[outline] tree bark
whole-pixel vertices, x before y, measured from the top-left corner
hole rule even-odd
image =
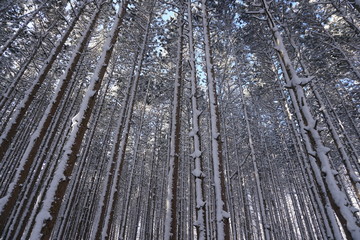
[[[8,150],[12,142],[12,140],[15,136],[18,128],[25,114],[29,109],[30,104],[33,102],[38,91],[45,80],[55,61],[57,57],[61,51],[70,34],[73,30],[79,18],[86,6],[86,4],[84,4],[79,7],[79,9],[77,13],[64,33],[61,38],[56,44],[55,47],[51,52],[40,72],[36,79],[34,80],[32,85],[29,90],[25,93],[25,98],[24,98],[16,111],[13,116],[13,120],[9,122],[5,130],[2,134],[0,138],[0,162],[4,160],[3,158],[5,154]]]
[[[100,88],[118,36],[123,20],[126,11],[126,7],[128,2],[124,0],[120,7],[110,34],[104,45],[102,54],[96,68],[95,72],[90,81],[90,84],[82,101],[79,112],[73,119],[72,129],[69,137],[65,145],[63,153],[48,189],[45,194],[41,209],[37,215],[31,235],[29,239],[39,239],[39,235],[43,239],[49,239],[57,217],[60,207],[63,198],[70,180],[71,175],[77,159],[77,155],[80,149],[83,138],[87,129],[87,125],[89,121],[95,104],[97,93]]]
[[[165,221],[164,240],[174,240],[178,239],[178,218],[179,216],[177,208],[177,197],[178,191],[177,187],[179,179],[180,144],[181,109],[181,97],[182,75],[183,37],[184,13],[184,9],[181,7],[178,22],[178,39],[177,48],[176,69],[174,85],[173,101],[172,105],[170,145],[170,153],[168,161],[169,165],[168,172],[168,180],[167,191],[166,206]]]
[[[211,49],[209,25],[208,14],[206,4],[206,0],[201,0],[202,20],[205,49],[205,58],[206,62],[205,64],[208,88],[210,115],[211,152],[212,151],[211,155],[213,167],[213,173],[215,192],[215,204],[216,212],[215,216],[216,220],[216,236],[218,240],[230,239],[229,213],[227,212],[227,208],[225,185],[225,174],[223,166],[222,147],[220,132],[220,117],[218,107],[216,88],[215,77],[212,56]]]

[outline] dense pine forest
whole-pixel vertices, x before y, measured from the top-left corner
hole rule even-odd
[[[163,240],[185,239],[248,240],[254,239],[275,240],[360,239],[360,0],[0,0],[0,239],[38,239],[76,240],[80,239]]]

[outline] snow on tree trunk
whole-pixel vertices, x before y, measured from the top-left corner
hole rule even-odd
[[[188,24],[189,32],[189,61],[191,69],[191,90],[192,124],[192,129],[189,135],[193,140],[193,147],[194,151],[191,156],[195,162],[195,168],[192,172],[195,178],[196,210],[197,217],[196,221],[194,225],[196,226],[198,239],[202,240],[206,238],[206,232],[205,219],[206,211],[204,199],[203,194],[203,183],[202,178],[204,178],[204,175],[202,171],[202,156],[200,135],[199,130],[200,128],[199,123],[199,119],[201,112],[198,108],[197,99],[198,92],[197,91],[197,85],[196,70],[195,57],[194,46],[192,17],[191,6],[191,0],[188,0],[187,3]]]
[[[103,190],[100,196],[99,204],[95,214],[94,221],[92,225],[92,231],[90,235],[90,239],[96,239],[100,238],[104,223],[106,215],[106,210],[109,206],[109,202],[113,181],[113,177],[115,176],[115,172],[118,168],[116,159],[118,159],[121,136],[123,130],[123,126],[125,119],[126,111],[130,97],[130,93],[132,85],[132,81],[137,62],[138,52],[131,68],[131,75],[129,80],[125,91],[125,95],[123,100],[121,109],[115,130],[114,144],[111,150],[110,157],[111,161],[109,163],[107,167],[106,174],[103,184]]]
[[[128,188],[126,196],[126,200],[124,208],[124,213],[122,217],[122,221],[120,229],[120,237],[121,239],[125,239],[125,231],[127,227],[127,223],[129,212],[132,189],[134,184],[133,184],[135,176],[135,170],[138,166],[138,158],[139,160],[138,154],[139,144],[141,137],[142,132],[145,113],[149,93],[149,89],[151,81],[148,81],[145,97],[142,104],[143,104],[141,111],[139,129],[136,135],[135,143],[133,149],[133,153],[131,169],[129,178],[130,178],[128,185]],[[142,161],[141,165],[143,170],[143,167],[144,163]]]
[[[107,228],[107,232],[106,236],[109,236],[110,227],[114,225],[115,217],[115,211],[119,196],[115,191],[120,188],[120,178],[124,163],[125,159],[125,153],[127,145],[131,122],[137,90],[145,54],[147,49],[147,44],[150,30],[150,26],[152,19],[152,10],[150,10],[150,14],[145,31],[145,33],[138,60],[136,72],[133,80],[129,102],[126,116],[124,126],[122,137],[120,142],[119,155],[116,161],[117,163],[116,173],[114,181],[115,183],[113,187],[109,206],[108,211],[106,215],[106,219],[102,233],[103,238],[105,236],[105,231]],[[154,4],[152,1],[150,4]],[[122,236],[119,237],[122,239]]]
[[[181,101],[182,69],[183,33],[183,22],[184,12],[182,7],[179,15],[178,24],[178,41],[177,46],[176,69],[174,85],[173,101],[172,106],[171,124],[170,145],[170,151],[168,163],[169,164],[168,171],[167,191],[166,204],[165,220],[164,233],[164,240],[178,239],[177,224],[178,211],[177,208],[177,190],[179,170],[180,152],[180,127],[181,109],[180,105]]]
[[[22,120],[31,103],[32,103],[35,98],[36,94],[45,80],[55,61],[57,57],[61,51],[70,34],[73,30],[79,18],[86,6],[86,4],[82,4],[73,19],[70,23],[68,27],[51,52],[46,60],[44,65],[40,71],[36,79],[32,82],[32,86],[26,91],[25,96],[21,103],[19,104],[17,109],[13,116],[11,121],[7,123],[5,130],[0,137],[0,162],[4,160],[3,158],[6,152],[9,148],[13,139]]]
[[[301,168],[305,175],[306,170],[306,177],[309,179],[306,179],[307,186],[311,186],[313,182],[315,182],[313,175],[311,171],[305,155],[305,151],[303,149],[298,131],[296,129],[295,123],[290,112],[289,107],[285,101],[286,97],[283,91],[281,91],[281,96],[284,100],[282,107],[287,116],[287,121],[290,126],[295,139],[292,140],[294,144],[296,143],[299,149],[296,148],[297,155],[299,160],[303,160],[300,163]],[[331,239],[333,239],[333,231],[328,222],[332,223],[332,220],[328,220],[333,218],[328,217],[327,213],[328,207],[326,210],[324,205],[329,205],[323,203],[320,198],[318,191],[313,187],[309,187],[310,191],[311,191],[310,196],[313,202],[316,206],[315,211],[320,213],[317,215],[317,219],[320,220],[324,227],[320,229],[324,237],[326,236]],[[303,126],[301,121],[299,125]],[[333,216],[333,213],[328,215]],[[292,97],[293,94],[290,93]],[[338,230],[338,228],[335,229]]]
[[[104,182],[105,186],[101,196],[100,205],[93,228],[95,231],[91,238],[100,238],[104,239],[108,237],[112,225],[115,217],[115,208],[119,197],[117,192],[120,187],[120,178],[124,163],[125,154],[133,109],[135,100],[136,92],[141,72],[143,62],[147,47],[147,43],[149,35],[153,12],[151,8],[145,31],[145,33],[142,44],[140,48],[140,52],[137,56],[137,58],[133,65],[132,72],[127,91],[124,103],[120,117],[121,119],[125,118],[124,127],[122,120],[119,123],[116,130],[117,134],[116,141],[112,150],[111,158],[112,160],[111,164],[109,164],[108,173]],[[156,3],[150,2],[152,7]],[[122,136],[120,137],[122,130]]]
[[[224,170],[223,169],[222,150],[220,134],[220,119],[218,109],[216,87],[214,69],[212,59],[208,14],[206,4],[206,0],[201,0],[202,20],[204,34],[205,56],[205,64],[207,80],[209,103],[210,115],[211,153],[213,168],[213,175],[215,194],[215,206],[216,236],[218,240],[226,239],[230,239],[229,213],[227,211]]]
[[[72,129],[67,140],[56,170],[45,194],[45,197],[37,215],[35,221],[31,234],[30,239],[46,239],[50,237],[60,206],[68,184],[75,164],[77,159],[77,155],[80,149],[82,140],[85,134],[89,120],[95,104],[97,93],[100,88],[118,36],[123,20],[126,11],[127,1],[125,0],[121,5],[110,33],[104,44],[102,54],[97,64],[96,70],[91,79],[83,99],[81,103],[79,112],[72,118]]]
[[[351,205],[345,193],[340,189],[339,184],[335,177],[336,172],[332,167],[328,155],[330,149],[324,146],[318,128],[318,120],[315,120],[308,105],[303,87],[311,81],[312,77],[303,78],[299,77],[293,66],[284,44],[282,38],[268,7],[268,3],[263,0],[264,10],[267,16],[268,22],[273,34],[275,47],[279,54],[280,60],[283,64],[284,67],[283,72],[287,73],[289,77],[287,78],[286,87],[293,91],[299,108],[299,115],[304,123],[304,127],[307,137],[303,136],[304,140],[306,141],[307,151],[310,156],[316,159],[316,164],[311,165],[315,174],[319,185],[324,184],[326,190],[324,193],[328,195],[333,210],[339,219],[347,238],[360,239],[360,228],[356,218],[354,210],[351,209]]]
[[[98,8],[95,12],[83,36],[80,40],[77,46],[65,72],[62,76],[54,95],[49,105],[45,111],[42,118],[39,123],[36,130],[31,137],[30,141],[17,169],[15,176],[7,191],[7,195],[3,197],[2,201],[6,200],[5,204],[0,206],[1,215],[0,226],[2,222],[8,219],[10,213],[14,206],[14,202],[17,198],[23,187],[29,173],[31,173],[30,169],[33,164],[39,148],[47,132],[51,122],[58,108],[72,77],[72,76],[85,49],[89,40],[91,33],[102,8]]]
[[[264,201],[261,186],[259,174],[256,162],[256,158],[253,140],[251,131],[249,118],[248,115],[242,87],[240,82],[239,84],[240,90],[240,96],[242,101],[243,107],[244,116],[247,128],[248,139],[249,143],[252,161],[254,171],[256,186],[257,195],[260,208],[261,222],[262,229],[264,233],[265,237],[266,240],[270,240],[270,228],[268,222],[267,224],[267,219],[265,209]]]

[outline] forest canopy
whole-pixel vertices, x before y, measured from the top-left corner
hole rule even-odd
[[[0,4],[0,239],[200,239],[266,239],[360,239],[360,0],[354,0],[121,0],[2,0]]]

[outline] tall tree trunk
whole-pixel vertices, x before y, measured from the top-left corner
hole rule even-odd
[[[317,177],[318,184],[325,186],[326,190],[323,194],[326,194],[330,201],[331,207],[339,219],[346,236],[355,239],[360,238],[360,229],[354,212],[350,208],[350,203],[345,193],[340,188],[334,174],[334,170],[331,165],[328,155],[327,155],[330,149],[324,146],[318,128],[318,121],[314,119],[307,102],[303,86],[310,82],[312,78],[300,78],[296,72],[289,57],[279,31],[275,23],[275,21],[269,9],[268,3],[264,0],[262,0],[265,13],[266,14],[269,26],[273,34],[273,38],[279,58],[282,63],[284,74],[287,74],[286,81],[286,85],[294,94],[296,103],[299,108],[299,114],[304,124],[304,129],[306,132],[306,136],[302,135],[307,144],[307,151],[310,156],[316,159],[316,164],[312,164],[312,168],[316,175],[320,174],[320,168],[321,170],[321,177]]]
[[[131,84],[130,93],[127,106],[126,105],[122,106],[125,111],[123,116],[125,116],[122,136],[116,140],[119,142],[114,145],[119,147],[119,149],[113,149],[119,153],[112,155],[112,160],[114,174],[111,185],[108,177],[105,183],[108,185],[105,187],[106,191],[103,196],[102,202],[103,206],[100,213],[100,220],[97,225],[95,236],[97,238],[108,238],[111,230],[111,227],[115,225],[115,209],[119,196],[117,192],[120,187],[121,173],[123,168],[126,148],[130,129],[130,125],[136,94],[138,84],[142,68],[142,65],[146,51],[153,13],[153,7],[156,2],[150,2],[151,6],[146,27],[144,36],[139,55],[137,56],[136,69],[134,68],[135,73],[133,79],[129,80],[134,82]],[[104,207],[106,201],[107,207]],[[121,134],[118,131],[118,136]],[[119,125],[122,125],[121,121]],[[119,130],[121,130],[120,126]]]
[[[56,44],[54,48],[51,52],[40,72],[36,79],[33,82],[31,87],[26,91],[25,96],[12,118],[13,120],[9,121],[7,126],[2,134],[0,138],[0,162],[4,160],[3,158],[5,154],[9,148],[12,142],[12,140],[15,136],[18,128],[25,114],[29,109],[30,104],[33,102],[38,91],[45,80],[49,72],[52,68],[54,62],[61,51],[70,34],[73,30],[79,18],[86,6],[86,4],[82,4],[71,22],[59,41]]]
[[[102,54],[96,68],[95,72],[90,81],[90,84],[82,101],[80,106],[80,110],[76,116],[72,120],[73,123],[69,138],[67,139],[62,156],[59,161],[57,168],[49,185],[44,197],[41,208],[36,217],[32,233],[31,234],[30,239],[46,239],[50,238],[60,207],[63,198],[70,180],[71,175],[77,159],[77,155],[80,149],[83,138],[87,129],[87,125],[90,119],[95,103],[98,91],[99,90],[112,54],[115,44],[117,40],[126,10],[127,4],[127,0],[124,0],[119,8],[119,12],[117,15],[110,34],[104,44]]]
[[[240,91],[240,96],[242,101],[243,107],[244,116],[247,128],[248,139],[249,143],[250,150],[255,179],[257,196],[258,198],[258,202],[260,207],[261,225],[264,236],[266,240],[270,240],[270,228],[268,222],[267,224],[267,219],[265,210],[264,199],[261,186],[259,174],[256,159],[254,144],[251,131],[249,118],[248,116],[245,99],[244,100],[243,90],[241,86],[241,83],[239,83]]]
[[[170,146],[170,153],[168,161],[169,165],[168,172],[168,182],[167,189],[166,206],[164,236],[164,240],[173,240],[178,239],[178,224],[177,195],[178,191],[177,187],[178,183],[179,168],[180,154],[180,141],[181,107],[180,108],[181,100],[182,72],[183,44],[183,40],[184,10],[181,6],[178,22],[178,41],[177,46],[176,69],[174,85],[173,101],[172,106],[171,123]]]
[[[95,25],[97,19],[102,8],[98,8],[94,14],[83,36],[74,52],[74,54],[63,76],[60,80],[58,87],[50,104],[47,108],[42,118],[39,123],[35,132],[31,137],[25,153],[22,158],[10,188],[9,188],[5,197],[7,203],[3,206],[3,210],[0,215],[0,228],[1,230],[3,225],[7,220],[14,206],[14,202],[17,198],[22,189],[30,171],[30,169],[33,164],[41,143],[49,129],[50,124],[56,112],[69,84],[73,74],[75,71],[82,54],[83,54]]]
[[[191,9],[191,0],[188,0],[187,3],[188,25],[189,31],[189,61],[191,69],[191,93],[192,123],[192,129],[189,136],[193,138],[193,147],[194,151],[191,156],[195,163],[195,168],[192,172],[195,178],[196,210],[196,221],[195,225],[197,229],[197,238],[200,240],[206,239],[207,234],[206,233],[205,218],[206,212],[203,189],[204,188],[202,179],[205,177],[202,171],[202,156],[200,132],[199,120],[201,112],[198,108],[197,98],[198,96],[197,86],[196,67],[195,61],[193,24],[192,21],[193,19]]]
[[[111,160],[107,167],[105,179],[103,185],[103,190],[100,196],[100,203],[97,212],[95,216],[95,220],[92,227],[93,231],[90,236],[91,239],[98,239],[101,237],[103,226],[105,220],[107,208],[109,208],[109,202],[113,184],[118,162],[117,161],[119,155],[120,149],[119,151],[121,140],[121,135],[124,127],[124,123],[129,100],[131,92],[132,81],[137,63],[138,57],[138,52],[137,52],[133,63],[131,69],[131,75],[127,84],[124,97],[122,103],[121,109],[117,123],[115,130],[114,144],[112,147],[110,157]]]
[[[227,207],[225,185],[225,175],[223,166],[222,149],[220,133],[220,119],[218,107],[216,88],[215,77],[211,50],[210,35],[208,15],[206,4],[206,0],[201,0],[202,20],[204,34],[205,54],[205,63],[208,89],[210,116],[211,151],[212,151],[211,155],[213,167],[213,173],[215,193],[215,205],[216,211],[215,215],[216,221],[216,236],[218,240],[230,239],[229,213],[227,211]]]
[[[133,149],[133,153],[131,170],[129,178],[130,178],[128,185],[129,185],[128,188],[126,196],[126,200],[124,208],[124,212],[122,218],[120,230],[120,238],[122,239],[126,239],[125,236],[126,228],[131,228],[132,226],[129,227],[127,222],[128,218],[130,205],[131,195],[134,183],[135,174],[135,170],[138,166],[138,158],[139,144],[141,137],[142,132],[143,134],[143,129],[145,113],[146,108],[148,99],[150,85],[152,81],[148,81],[148,84],[147,84],[145,97],[142,104],[143,105],[141,111],[140,116],[140,120],[138,132],[136,134],[135,143]],[[144,159],[141,164],[141,167],[143,170],[144,166]]]

